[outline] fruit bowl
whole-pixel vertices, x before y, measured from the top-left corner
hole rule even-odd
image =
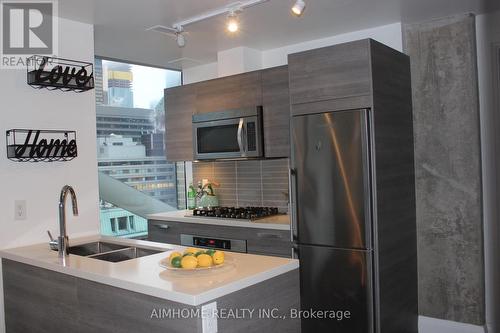
[[[218,250],[210,249],[186,248],[183,253],[173,250],[167,258],[163,258],[159,263],[160,267],[174,271],[202,271],[220,268],[224,266],[225,256],[224,252]]]
[[[215,269],[220,268],[225,266],[225,263],[220,264],[207,267],[186,268],[172,266],[169,262],[169,258],[164,258],[166,259],[162,259],[159,263],[159,266],[168,270],[177,271],[203,271]]]

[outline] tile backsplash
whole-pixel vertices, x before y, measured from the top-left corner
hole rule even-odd
[[[281,211],[286,212],[288,205],[288,177],[289,159],[274,159],[272,160],[223,161],[209,162],[201,162],[193,163],[193,178],[195,187],[198,180],[207,179],[221,184],[219,187],[215,187],[214,189],[219,199],[219,204],[223,206],[237,207],[252,206],[265,206],[278,207]]]

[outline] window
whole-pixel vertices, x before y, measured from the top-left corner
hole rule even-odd
[[[157,68],[96,58],[95,65],[96,122],[97,136],[98,170],[100,174],[100,203],[101,233],[108,236],[143,237],[147,235],[147,223],[144,209],[139,212],[133,212],[136,208],[127,206],[133,201],[144,201],[146,196],[155,206],[162,205],[166,211],[186,208],[185,192],[185,180],[184,163],[168,163],[165,158],[164,89],[180,85],[182,76],[180,71]]]
[[[128,229],[128,216],[123,216],[118,218],[118,230],[121,231],[127,231]]]
[[[116,220],[115,218],[111,218],[109,219],[110,225],[112,232],[116,232],[117,231],[116,228]]]
[[[129,219],[130,229],[133,230],[135,229],[134,221],[134,217],[133,215],[129,217]]]

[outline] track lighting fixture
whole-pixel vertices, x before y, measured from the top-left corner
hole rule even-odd
[[[244,9],[265,3],[271,0],[241,0],[223,7],[217,8],[211,11],[200,14],[175,23],[170,27],[159,25],[154,26],[145,30],[152,31],[156,31],[170,36],[174,38],[180,48],[184,47],[186,43],[184,27],[191,24],[209,19],[220,15],[227,15],[226,28],[229,33],[233,34],[239,31],[240,27],[238,16]],[[306,4],[304,0],[295,0],[294,4],[291,8],[292,13],[296,16],[301,16],[305,10]]]
[[[160,25],[156,25],[145,30],[148,31],[153,31],[161,33],[167,35],[176,40],[177,45],[181,48],[185,46],[186,43],[185,34],[188,34],[184,30],[182,26],[178,25],[176,25],[172,27],[168,27]]]
[[[291,9],[292,13],[296,16],[300,16],[303,14],[306,5],[304,0],[296,0],[295,4],[293,5]]]

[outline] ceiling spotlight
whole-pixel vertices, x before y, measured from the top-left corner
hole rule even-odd
[[[232,33],[236,33],[239,29],[239,24],[237,15],[235,11],[230,11],[227,17],[226,27],[229,32]]]
[[[186,42],[185,37],[182,32],[177,32],[176,35],[176,39],[177,45],[181,48],[185,46]]]
[[[306,4],[305,4],[304,0],[296,0],[295,4],[293,5],[291,9],[292,13],[296,16],[301,16],[303,13],[305,9]]]

